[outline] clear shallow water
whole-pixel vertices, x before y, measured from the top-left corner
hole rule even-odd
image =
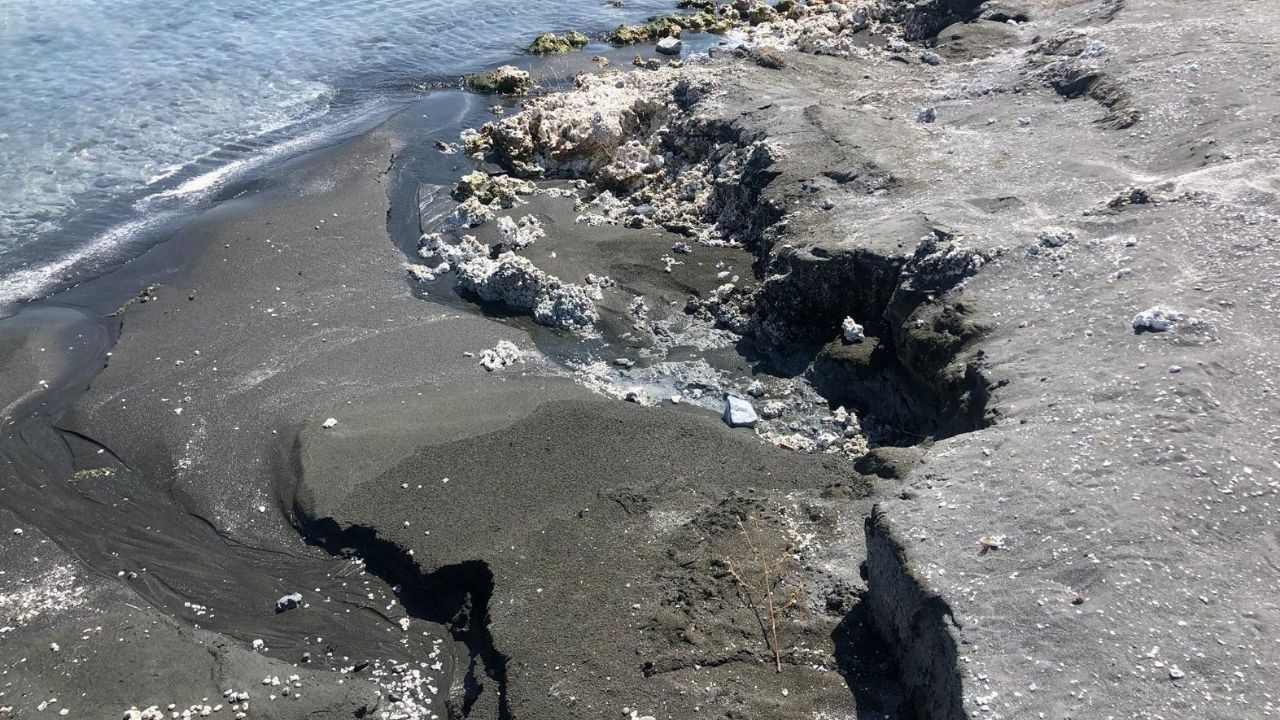
[[[130,242],[198,203],[228,181],[272,159],[296,153],[408,101],[416,88],[509,59],[539,31],[575,28],[596,32],[673,8],[673,0],[628,0],[626,8],[612,8],[599,0],[121,0],[0,0],[0,312],[19,300],[34,297],[119,256]]]

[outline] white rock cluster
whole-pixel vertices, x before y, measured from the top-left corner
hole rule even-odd
[[[539,219],[531,215],[526,215],[516,220],[505,216],[498,219],[497,228],[502,240],[504,247],[518,250],[523,249],[534,243],[538,239],[545,237],[545,232]]]
[[[537,323],[569,330],[585,330],[599,319],[594,303],[601,298],[599,288],[589,288],[567,283],[542,271],[526,258],[509,251],[501,253],[497,258],[490,258],[490,249],[472,236],[463,236],[450,243],[441,233],[425,234],[420,241],[419,254],[424,259],[440,258],[442,262],[429,270],[415,275],[433,277],[451,271],[456,271],[458,287],[474,293],[486,302],[497,302],[514,309],[529,311]],[[524,224],[527,230],[538,227],[536,222]]]
[[[579,222],[590,224],[621,224],[630,227],[663,227],[691,234],[706,245],[732,242],[733,226],[739,225],[756,208],[741,183],[748,168],[768,166],[775,151],[767,142],[723,140],[709,144],[705,113],[718,93],[717,70],[707,67],[687,67],[681,71],[621,72],[579,76],[573,90],[528,101],[521,112],[488,125],[466,139],[470,153],[491,154],[513,174],[524,177],[567,177],[590,182],[597,190],[596,196],[579,204]],[[459,213],[474,214],[478,208],[460,206]]]
[[[481,355],[480,364],[484,369],[491,372],[506,366],[519,362],[523,362],[524,354],[514,343],[505,340],[500,342],[493,348],[484,350]]]
[[[599,320],[594,301],[600,296],[584,287],[566,283],[540,270],[526,258],[507,251],[494,260],[487,257],[474,258],[457,267],[459,287],[472,292],[485,301],[497,302],[512,308],[531,311],[534,320],[540,324],[571,330],[583,330]]]

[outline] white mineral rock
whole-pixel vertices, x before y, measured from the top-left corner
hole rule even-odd
[[[846,317],[842,323],[842,334],[845,341],[852,343],[861,343],[865,338],[864,328],[851,317]]]
[[[300,593],[295,592],[281,597],[276,601],[276,612],[283,612],[297,607],[301,604],[303,597]]]
[[[525,215],[517,221],[505,216],[498,219],[497,227],[502,239],[504,246],[513,249],[522,249],[532,244],[538,239],[546,236],[540,221],[532,215]]]
[[[480,364],[486,370],[491,372],[500,368],[519,362],[523,362],[523,352],[513,343],[504,340],[499,342],[494,348],[484,350],[481,355]]]
[[[458,268],[458,286],[475,293],[484,301],[499,302],[512,308],[531,310],[535,321],[541,324],[571,330],[581,330],[593,324],[598,318],[592,294],[586,288],[566,283],[540,270],[526,258],[507,252],[494,259],[479,257],[464,262]]]
[[[1167,331],[1175,327],[1178,321],[1182,320],[1184,316],[1179,312],[1169,307],[1161,305],[1143,311],[1134,316],[1132,323],[1133,329],[1138,332],[1144,331],[1159,332]]]
[[[334,418],[329,418],[322,422],[321,427],[325,429],[330,429],[336,426],[339,422]]]

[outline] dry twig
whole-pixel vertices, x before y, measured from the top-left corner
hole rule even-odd
[[[786,575],[792,555],[792,548],[788,546],[778,555],[770,559],[765,553],[760,542],[750,532],[746,524],[739,520],[738,524],[752,557],[759,567],[759,584],[748,580],[749,573],[744,568],[740,573],[739,566],[730,558],[726,557],[725,562],[730,574],[741,589],[744,601],[757,617],[763,631],[767,619],[766,643],[773,651],[777,673],[782,671],[781,652],[778,640],[777,623],[783,612],[797,604],[803,591],[803,585],[799,584],[788,594],[778,596],[785,586]],[[761,618],[762,603],[766,614]]]

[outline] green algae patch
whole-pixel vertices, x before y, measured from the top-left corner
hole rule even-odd
[[[571,31],[562,35],[558,35],[554,33],[544,33],[538,36],[527,48],[527,53],[542,55],[569,53],[584,47],[589,43],[589,39],[585,34],[575,31]]]

